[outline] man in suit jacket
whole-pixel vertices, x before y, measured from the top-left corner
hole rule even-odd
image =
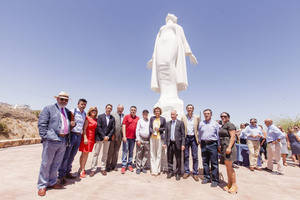
[[[124,117],[123,110],[124,112],[124,106],[122,105],[118,105],[117,108],[117,112],[112,114],[114,116],[115,120],[115,131],[109,146],[107,162],[106,167],[107,165],[107,171],[113,170],[117,171],[117,165],[119,150],[121,145],[122,139],[122,124]]]
[[[194,108],[193,104],[189,104],[186,106],[187,114],[182,117],[182,120],[185,126],[185,141],[184,162],[184,168],[185,174],[184,172],[183,178],[186,179],[190,175],[189,162],[189,151],[191,147],[191,149],[193,161],[193,173],[192,177],[193,177],[195,181],[199,182],[198,171],[198,146],[199,142],[198,135],[198,128],[200,120],[200,117],[197,116],[193,114]]]
[[[103,176],[107,175],[106,169],[106,165],[108,153],[109,145],[115,130],[115,119],[111,114],[112,108],[113,108],[111,104],[107,104],[105,108],[106,109],[105,113],[98,116],[96,132],[95,133],[95,140],[96,142],[94,148],[94,153],[92,161],[92,167],[91,171],[90,176],[94,176],[95,173],[97,169],[98,159],[99,154],[102,147],[101,169],[101,172]]]
[[[58,96],[55,96],[57,103],[53,105],[46,106],[40,114],[38,124],[39,134],[42,139],[43,148],[42,157],[38,181],[38,196],[46,196],[46,188],[60,189],[64,187],[57,182],[57,173],[63,159],[66,148],[67,138],[71,130],[75,125],[75,123],[72,118],[72,113],[66,108],[65,108],[68,103],[69,98],[68,94],[64,92],[60,92]]]
[[[164,148],[167,148],[168,169],[169,171],[167,177],[167,178],[171,178],[175,173],[176,175],[176,181],[180,180],[181,168],[181,151],[184,151],[185,147],[185,132],[184,123],[181,121],[177,119],[177,110],[176,112],[175,110],[171,112],[171,118],[172,120],[167,123],[167,127],[165,137],[164,144]],[[173,173],[173,158],[175,154],[176,162],[176,169]]]

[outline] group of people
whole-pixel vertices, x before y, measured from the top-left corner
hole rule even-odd
[[[78,175],[82,178],[87,177],[86,168],[89,153],[92,152],[92,159],[90,176],[92,177],[97,173],[99,156],[101,151],[100,173],[105,176],[108,172],[113,170],[118,171],[117,163],[119,151],[122,143],[122,160],[121,175],[127,171],[134,172],[133,157],[134,148],[136,145],[136,156],[135,160],[136,174],[147,173],[149,162],[151,174],[157,176],[166,171],[168,180],[174,176],[179,181],[181,177],[181,160],[183,151],[184,173],[182,177],[185,179],[192,176],[195,181],[199,181],[198,160],[198,148],[201,147],[201,151],[204,177],[202,184],[211,183],[211,187],[217,187],[219,183],[219,155],[225,162],[227,171],[228,183],[223,189],[231,193],[237,193],[236,175],[233,166],[236,155],[236,127],[230,121],[230,115],[226,112],[221,113],[219,122],[212,120],[212,110],[208,109],[203,110],[204,119],[202,120],[193,113],[194,107],[191,103],[186,106],[187,114],[178,119],[177,110],[172,110],[170,122],[161,116],[162,112],[161,108],[157,107],[153,110],[153,115],[149,120],[149,110],[143,110],[141,119],[136,115],[137,109],[134,105],[130,107],[130,114],[124,115],[124,109],[123,105],[118,105],[117,112],[112,113],[113,107],[110,103],[105,106],[105,113],[98,115],[97,107],[91,107],[86,114],[85,109],[88,102],[84,99],[79,99],[77,107],[73,112],[66,108],[70,96],[66,92],[61,92],[56,97],[57,102],[44,108],[40,114],[38,123],[39,133],[42,139],[43,148],[42,157],[38,181],[38,196],[45,196],[48,188],[61,189],[68,179],[73,179],[77,177],[71,174],[73,161],[78,151],[81,151]],[[278,166],[277,170],[281,174],[280,157],[280,141],[285,135],[274,125],[270,119],[265,120],[265,124],[268,128],[266,133],[257,125],[255,119],[250,119],[251,124],[245,131],[247,136],[251,159],[250,170],[259,169],[256,165],[258,140],[262,137],[266,137],[268,145],[268,163],[266,171],[273,171],[273,157],[277,162]],[[193,171],[190,173],[189,162],[190,150],[192,155]],[[300,138],[294,134],[294,139],[300,146]]]
[[[262,154],[264,154],[265,159],[269,161],[268,164],[268,169],[272,169],[271,164],[272,164],[271,159],[268,159],[269,156],[273,156],[276,158],[272,159],[279,164],[279,175],[282,170],[281,162],[278,162],[282,159],[283,166],[287,166],[287,157],[289,154],[289,149],[291,149],[292,160],[296,163],[297,159],[300,160],[300,133],[298,125],[287,127],[287,134],[281,126],[275,127],[276,126],[271,127],[274,132],[278,132],[282,136],[275,142],[273,142],[273,145],[269,144],[270,140],[266,132],[261,125],[257,125],[257,120],[254,118],[250,119],[250,124],[244,123],[240,124],[240,130],[236,132],[240,139],[240,143],[248,145],[249,152],[250,170],[252,171],[257,170],[261,170],[257,165],[257,161],[258,157],[262,158]]]

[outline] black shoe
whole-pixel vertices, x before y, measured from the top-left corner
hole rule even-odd
[[[205,179],[200,183],[205,184],[210,183],[210,180],[206,179]]]
[[[139,170],[138,168],[136,171],[136,174],[140,174],[141,172],[140,168]]]
[[[146,171],[148,170],[144,169],[141,171],[146,174],[148,172]]]
[[[67,182],[65,177],[61,177],[63,178],[59,178],[59,182],[61,185],[65,185],[66,183]]]
[[[70,179],[76,179],[77,177],[72,175],[71,173],[67,173],[65,177],[65,178]]]
[[[203,179],[201,183],[204,184],[210,183],[211,181],[207,179],[204,179],[204,181]]]
[[[176,180],[179,181],[180,179],[180,175],[178,173],[176,176]]]
[[[219,183],[217,182],[212,182],[211,185],[211,187],[217,187]]]
[[[168,179],[169,179],[174,175],[172,173],[168,173],[167,178]]]
[[[268,168],[266,167],[262,169],[268,172],[272,172],[273,171]]]

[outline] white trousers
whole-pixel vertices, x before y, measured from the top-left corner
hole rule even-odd
[[[281,143],[279,142],[274,143],[276,144],[271,143],[267,145],[267,157],[268,159],[267,164],[267,168],[271,170],[273,170],[273,159],[276,161],[277,165],[277,170],[278,172],[282,172],[281,155]]]
[[[102,147],[102,153],[101,164],[100,166],[101,170],[106,170],[106,165],[108,154],[108,150],[110,145],[110,141],[97,141],[94,146],[94,149],[92,162],[91,171],[97,171],[98,159],[101,149]]]
[[[161,139],[156,139],[151,137],[150,140],[150,154],[151,170],[152,174],[158,175],[159,172],[160,174],[161,166],[161,162],[162,144]]]

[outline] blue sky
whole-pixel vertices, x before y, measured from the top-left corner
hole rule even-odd
[[[146,68],[146,64],[152,55],[155,37],[160,27],[164,24],[167,13],[173,13],[178,16],[178,23],[183,26],[188,41],[199,63],[197,66],[187,65],[189,88],[179,94],[185,103],[193,103],[196,107],[196,114],[205,108],[211,108],[214,112],[214,117],[219,119],[219,112],[226,111],[231,114],[233,122],[238,123],[257,117],[260,121],[267,117],[295,117],[299,114],[300,44],[300,1],[294,0],[235,0],[155,1],[134,1],[58,0],[45,1],[35,0],[1,0],[0,5],[0,101],[15,104],[28,104],[36,110],[54,102],[53,96],[63,89],[71,95],[70,108],[74,107],[78,98],[85,97],[88,101],[88,106],[97,106],[103,112],[105,104],[110,103],[114,104],[123,103],[127,114],[130,105],[136,105],[139,111],[145,108],[151,109],[160,96],[150,90],[151,71]]]

